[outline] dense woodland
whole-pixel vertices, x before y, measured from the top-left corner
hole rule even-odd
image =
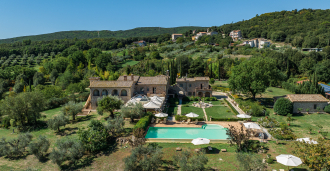
[[[29,39],[33,41],[48,41],[58,39],[75,39],[73,38],[82,39],[105,38],[121,38],[142,37],[155,36],[163,34],[182,33],[189,30],[200,29],[206,29],[202,27],[188,26],[185,27],[164,28],[158,27],[148,27],[136,28],[129,30],[109,31],[111,30],[93,31],[66,31],[46,34],[29,36],[15,37],[17,38],[2,39],[0,40],[0,44],[4,43],[8,43],[21,42],[24,40],[28,40]]]

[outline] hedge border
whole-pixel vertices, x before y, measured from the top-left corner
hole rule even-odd
[[[234,114],[238,115],[239,113],[232,105],[231,103],[226,100],[228,99],[224,99],[224,100],[234,113]]]

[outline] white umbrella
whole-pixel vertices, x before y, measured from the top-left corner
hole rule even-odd
[[[302,163],[301,159],[295,156],[291,155],[282,154],[276,157],[277,162],[289,167],[290,166],[297,166],[301,164],[302,164]]]
[[[157,117],[167,117],[169,115],[165,113],[159,113],[154,115]]]
[[[243,123],[246,128],[249,129],[261,129],[258,124],[251,122],[246,122],[248,123]]]
[[[196,117],[200,116],[194,113],[191,112],[187,114],[184,116],[191,117]]]
[[[210,142],[210,140],[205,138],[196,138],[198,139],[193,139],[192,142],[194,145],[209,144]]]
[[[249,115],[244,114],[240,114],[236,116],[239,118],[251,118],[251,116]]]
[[[311,144],[318,144],[318,142],[309,138],[299,138],[295,141],[305,142]]]

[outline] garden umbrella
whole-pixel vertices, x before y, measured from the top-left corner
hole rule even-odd
[[[243,123],[246,128],[249,129],[261,129],[258,124],[251,122],[246,122],[248,123]]]
[[[184,116],[191,117],[196,117],[200,116],[194,113],[191,112],[187,114]]]
[[[239,118],[251,118],[251,116],[249,115],[244,114],[240,114],[236,116]]]
[[[165,113],[159,113],[154,115],[157,117],[167,117],[169,115]]]
[[[309,138],[299,138],[295,141],[307,142],[305,143],[314,144],[318,144],[318,142],[313,140]]]
[[[209,144],[210,142],[210,140],[205,138],[196,138],[198,139],[193,139],[192,142],[194,145]]]
[[[302,163],[301,159],[295,156],[286,154],[282,154],[276,157],[277,162],[289,167],[290,166],[297,166],[301,164],[302,164]]]

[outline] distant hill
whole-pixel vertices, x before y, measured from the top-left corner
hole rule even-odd
[[[153,36],[161,34],[170,33],[168,34],[177,33],[183,33],[189,30],[200,29],[206,29],[206,27],[188,26],[183,26],[181,27],[168,28],[152,27],[141,27],[128,30],[111,31],[107,30],[99,31],[99,37],[102,38],[123,38],[136,37]],[[72,39],[76,38],[81,39],[85,39],[98,38],[98,31],[60,31],[62,32],[57,32],[53,33],[37,35],[17,37],[13,38],[5,39],[0,39],[0,44],[3,43],[11,43],[30,39],[32,41],[47,41],[57,39]]]

